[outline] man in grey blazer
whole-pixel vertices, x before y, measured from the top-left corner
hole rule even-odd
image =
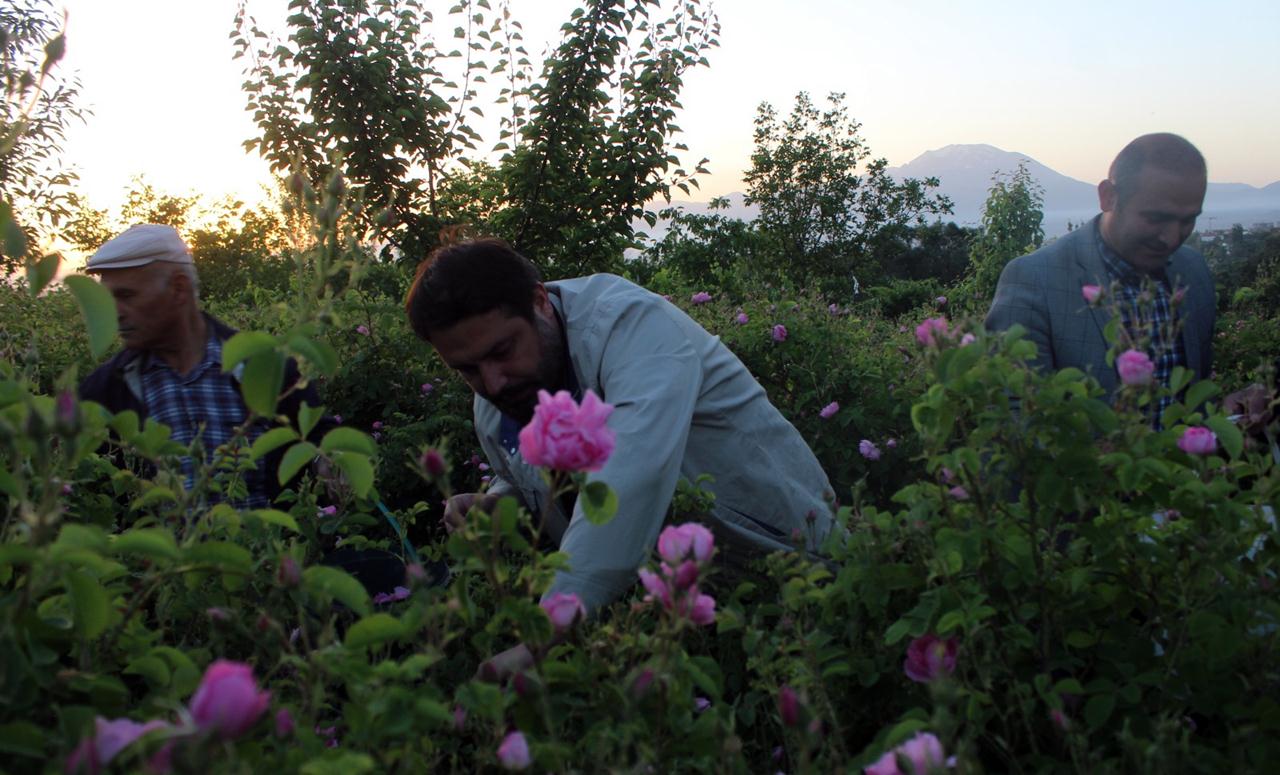
[[[1118,307],[1122,317],[1122,341],[1136,349],[1145,350],[1155,365],[1155,378],[1166,386],[1175,366],[1191,368],[1199,379],[1210,375],[1215,304],[1213,279],[1202,254],[1183,246],[1200,213],[1207,184],[1205,159],[1193,145],[1180,136],[1164,133],[1140,136],[1125,147],[1112,164],[1107,178],[1098,184],[1101,214],[1085,225],[1030,254],[1011,261],[1002,272],[986,322],[988,330],[1003,330],[1020,323],[1038,349],[1036,366],[1056,370],[1073,366],[1094,375],[1110,396],[1119,384],[1116,369],[1105,361],[1109,347],[1103,332]],[[1104,295],[1101,303],[1090,306],[1081,289],[1097,285]],[[1157,416],[1169,399],[1153,408]]]

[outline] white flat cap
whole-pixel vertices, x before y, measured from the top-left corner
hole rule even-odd
[[[159,261],[182,264],[193,264],[193,259],[190,251],[173,226],[150,224],[137,224],[105,243],[88,261],[85,271],[89,273],[140,266]]]

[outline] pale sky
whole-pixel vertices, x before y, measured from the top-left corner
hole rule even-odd
[[[898,166],[926,151],[955,143],[986,143],[1030,156],[1065,174],[1091,182],[1103,178],[1109,160],[1130,138],[1152,131],[1178,131],[1198,145],[1208,158],[1211,180],[1263,185],[1280,180],[1280,62],[1274,38],[1280,30],[1280,1],[1238,0],[1211,4],[1186,0],[1031,3],[1020,0],[958,3],[947,0],[718,0],[722,45],[709,54],[711,68],[695,70],[686,80],[680,117],[688,164],[709,156],[712,175],[702,180],[702,199],[743,189],[741,175],[748,166],[756,106],[766,100],[785,114],[800,89],[820,100],[829,91],[843,91],[873,153]],[[133,175],[142,173],[163,192],[255,197],[268,166],[240,145],[256,133],[239,86],[244,79],[229,38],[237,0],[63,0],[70,15],[65,71],[76,71],[83,82],[82,103],[94,113],[66,144],[67,159],[80,169],[82,191],[99,207],[116,205]],[[511,0],[513,15],[524,23],[527,49],[535,57],[558,38],[558,27],[579,3],[568,0]],[[248,0],[261,26],[284,32],[288,0]],[[444,13],[449,3],[431,3],[444,38],[454,26]]]

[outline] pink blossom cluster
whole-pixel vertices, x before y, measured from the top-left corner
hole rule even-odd
[[[930,633],[913,640],[909,646],[904,664],[904,671],[908,678],[916,682],[929,683],[955,673],[958,645],[955,638],[941,639]]]
[[[1155,369],[1155,364],[1146,352],[1130,348],[1118,356],[1115,363],[1117,371],[1123,384],[1129,386],[1145,386],[1151,384]]]
[[[600,400],[591,390],[587,390],[579,407],[568,391],[559,391],[553,396],[540,389],[533,419],[519,433],[520,453],[530,465],[563,471],[598,471],[605,465],[615,446],[615,434],[605,423],[615,407]]]
[[[551,621],[556,634],[561,634],[572,628],[574,624],[586,617],[585,607],[578,595],[571,593],[556,593],[546,597],[541,601],[540,605]]]
[[[697,625],[709,625],[715,621],[715,599],[699,591],[698,583],[701,572],[707,565],[714,552],[714,537],[707,528],[697,523],[685,523],[665,528],[659,536],[658,551],[662,560],[659,574],[643,567],[638,573],[647,592],[646,601],[659,601],[663,608],[680,618],[685,618]]]
[[[1217,448],[1217,436],[1211,429],[1201,426],[1193,426],[1185,429],[1177,443],[1178,448],[1190,455],[1206,456],[1214,453]]]
[[[112,719],[96,718],[93,734],[82,740],[66,761],[66,773],[84,772],[94,774],[101,772],[113,758],[137,740],[150,732],[163,730],[169,741],[147,762],[147,769],[154,772],[168,772],[171,768],[173,747],[179,738],[204,735],[227,741],[243,736],[256,724],[265,711],[270,699],[270,693],[259,689],[250,665],[219,659],[209,666],[191,699],[185,716],[190,721],[179,724],[158,720],[140,723],[127,718]],[[293,730],[292,719],[283,708],[276,716],[276,734],[287,734]]]
[[[712,299],[712,295],[704,291],[700,291],[693,294],[690,301],[695,305],[701,305],[710,302]]]
[[[865,775],[925,775],[943,768],[955,767],[955,757],[946,757],[942,744],[935,735],[925,732],[919,732],[913,737],[892,750],[887,752],[877,761],[864,769]],[[900,767],[900,762],[907,765],[905,769]]]

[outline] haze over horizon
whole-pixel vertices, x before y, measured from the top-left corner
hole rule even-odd
[[[764,0],[720,2],[721,47],[710,54],[711,65],[687,76],[679,118],[688,165],[709,156],[711,172],[694,196],[705,199],[743,189],[742,172],[748,167],[756,105],[767,100],[785,115],[797,91],[809,91],[819,104],[829,91],[845,91],[849,108],[873,154],[901,167],[947,145],[986,144],[1028,155],[1069,177],[1097,181],[1120,146],[1139,133],[1164,130],[1180,132],[1201,147],[1209,161],[1211,181],[1262,186],[1280,180],[1280,146],[1272,138],[1280,120],[1280,102],[1266,97],[1280,80],[1280,66],[1269,33],[1280,27],[1280,3],[1246,0],[1219,5],[1211,15],[1190,1],[1106,4],[1093,0],[1067,11],[1041,9],[1007,0],[962,8],[937,0],[908,4],[880,1],[850,4],[829,0],[797,0],[783,14]],[[141,173],[161,191],[254,198],[268,175],[266,162],[244,153],[241,143],[256,134],[239,87],[244,78],[228,39],[236,0],[183,4],[146,0],[64,0],[70,14],[67,57],[60,66],[83,79],[82,104],[94,111],[84,127],[73,127],[64,157],[80,169],[80,188],[95,207],[115,207],[133,176]],[[523,22],[530,57],[539,57],[578,2],[513,0],[512,14]],[[248,8],[265,28],[284,31],[288,0],[249,0]],[[1167,56],[1171,48],[1194,41],[1195,56]],[[441,11],[437,25],[449,24]]]

